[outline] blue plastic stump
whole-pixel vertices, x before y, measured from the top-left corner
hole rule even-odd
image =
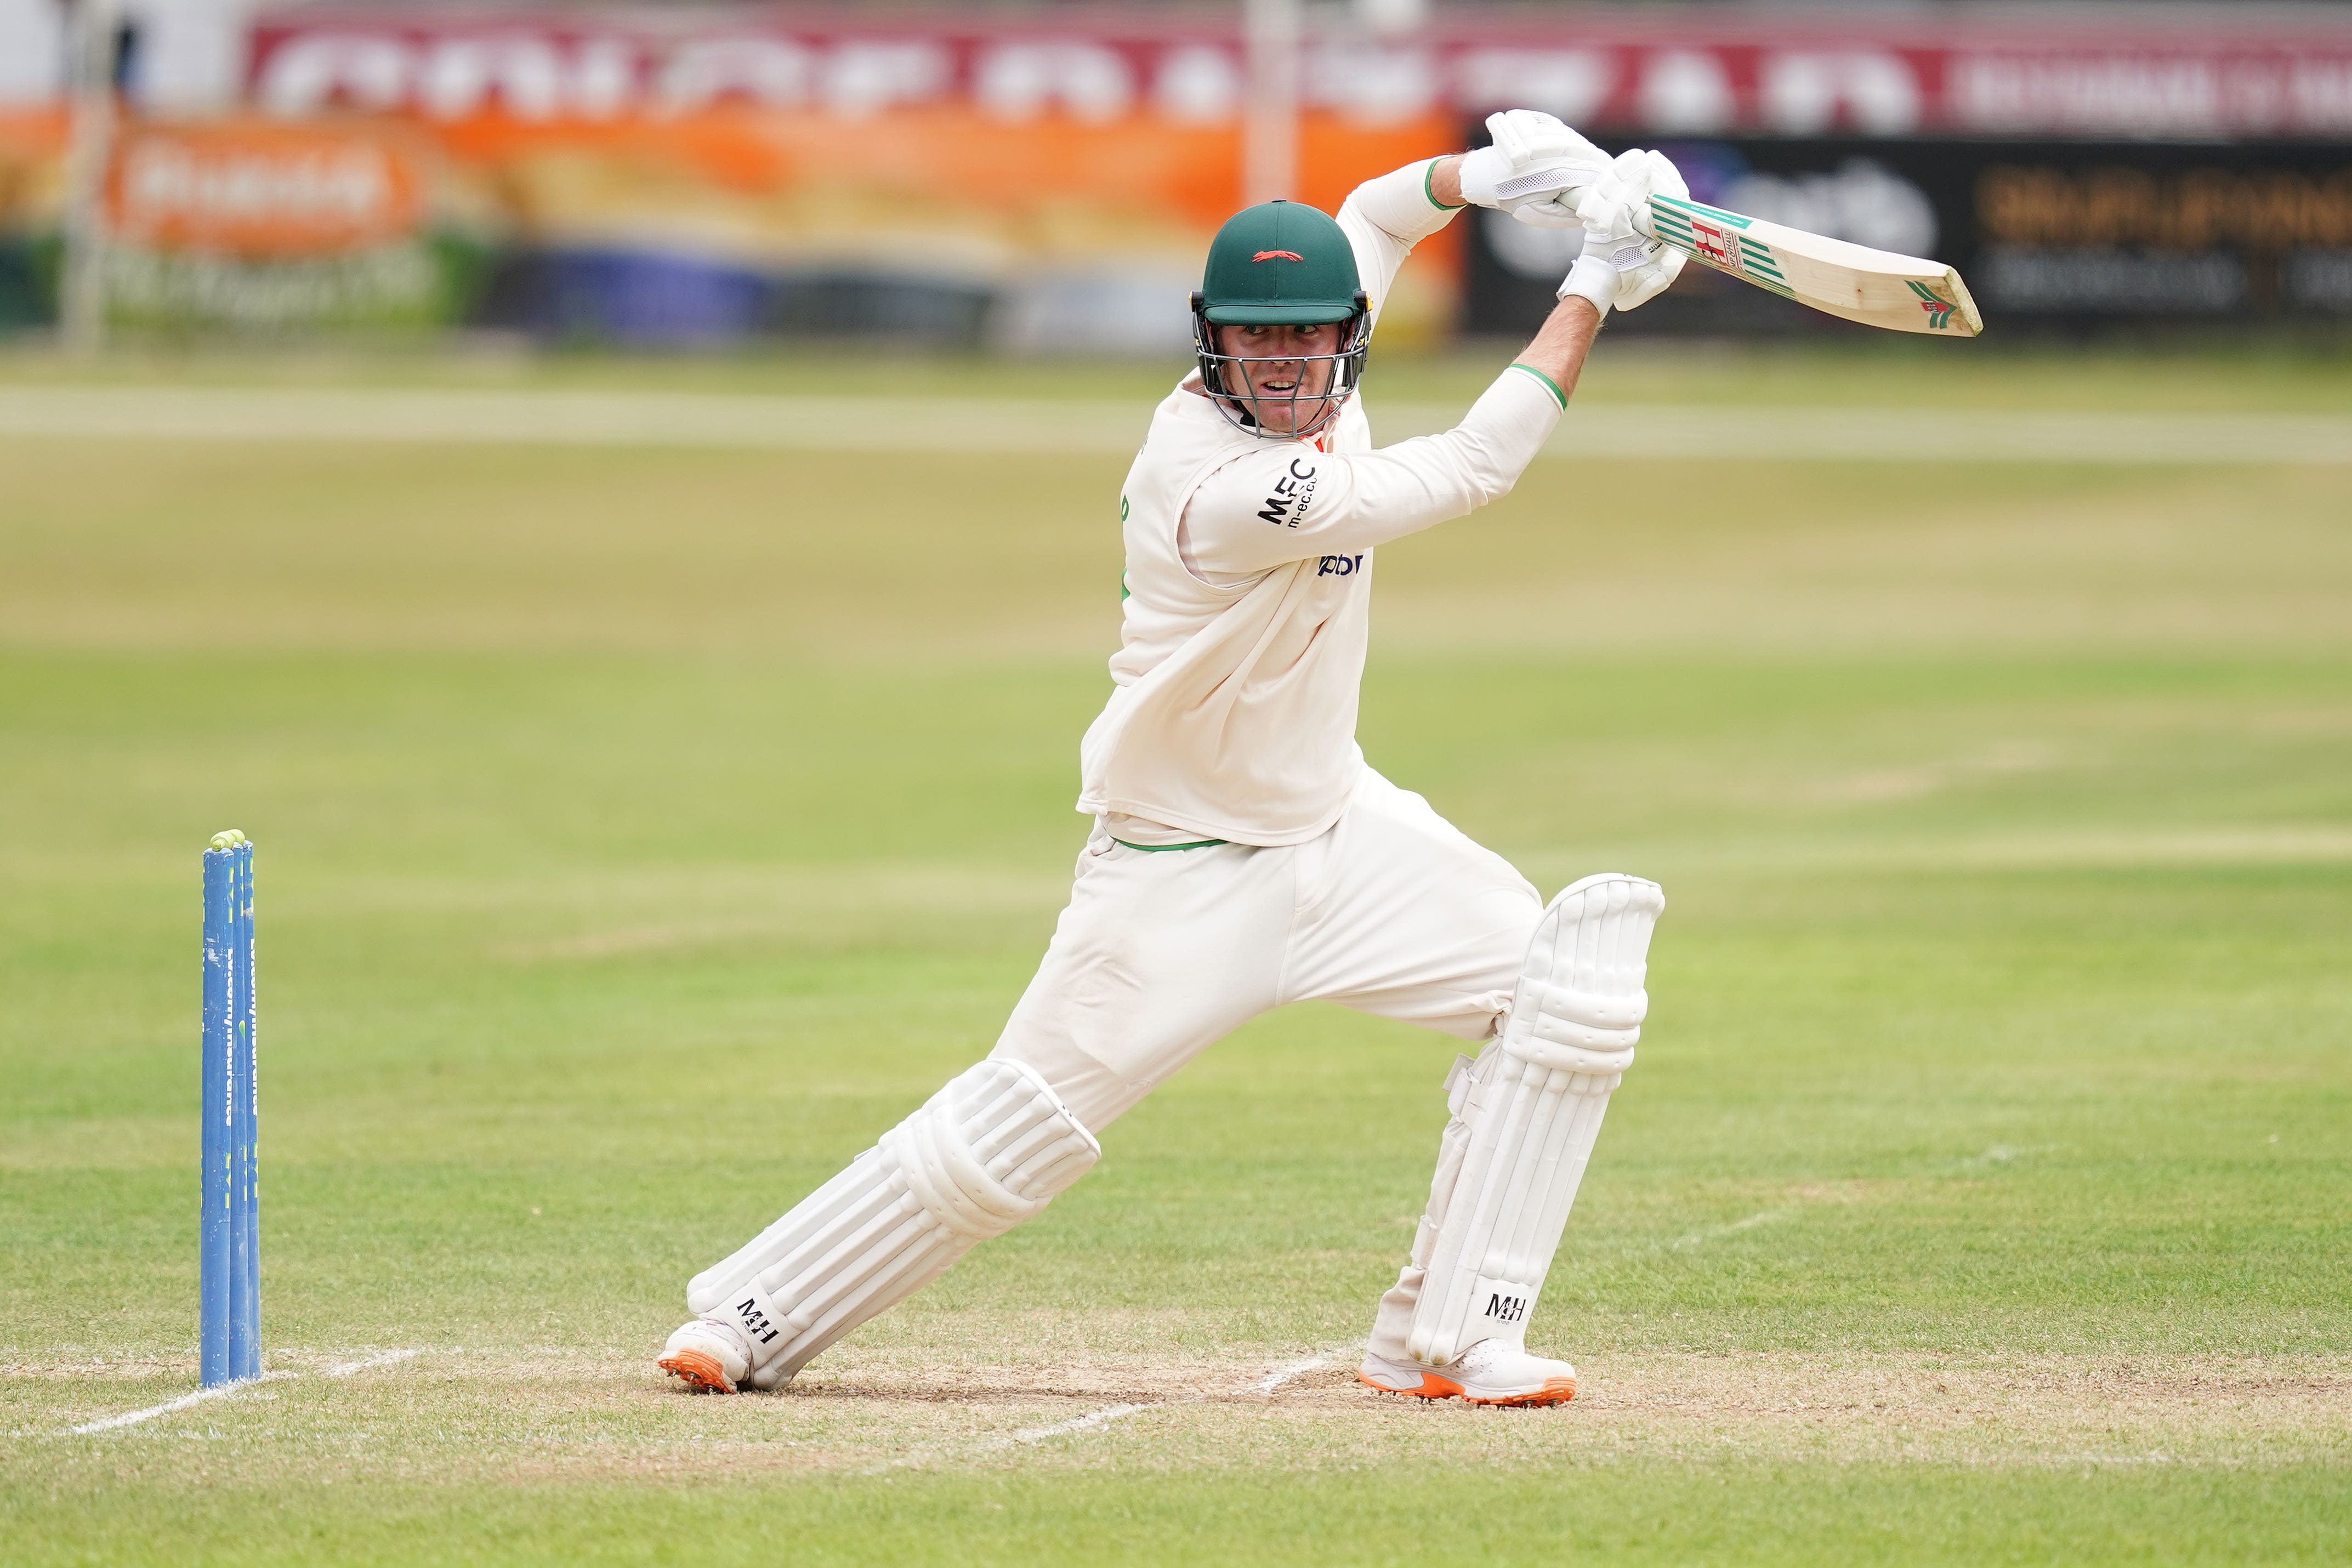
[[[202,1086],[202,1213],[200,1224],[200,1376],[205,1387],[257,1377],[261,1371],[258,1323],[257,1120],[252,846],[233,830],[216,836],[204,858],[205,891]]]

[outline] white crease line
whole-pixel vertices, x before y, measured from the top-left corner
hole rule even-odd
[[[1668,1250],[1686,1250],[1713,1239],[1719,1239],[1753,1228],[1792,1217],[1798,1210],[1792,1206],[1784,1206],[1757,1213],[1736,1221],[1687,1235],[1669,1245]]]
[[[201,1404],[242,1394],[265,1383],[298,1378],[307,1374],[290,1369],[263,1373],[258,1377],[201,1389],[153,1406],[103,1418],[68,1428],[68,1435],[92,1435],[144,1422]],[[395,1364],[423,1353],[415,1349],[401,1349],[373,1353],[354,1360],[331,1364],[320,1370],[317,1375],[340,1379],[368,1369]]]
[[[2023,1146],[1994,1145],[1980,1155],[1962,1159],[1950,1168],[1954,1171],[1966,1171],[1989,1166],[2004,1165],[2024,1157],[2063,1151],[2067,1145],[2053,1143]]]
[[[1104,1407],[1085,1415],[1048,1426],[1000,1436],[980,1446],[981,1452],[998,1451],[1014,1445],[1029,1445],[1056,1437],[1097,1430],[1133,1415],[1202,1402],[1212,1397],[1206,1391],[1179,1397],[1155,1401],[1125,1403]],[[1270,1394],[1296,1377],[1330,1364],[1348,1351],[1344,1349],[1286,1364],[1251,1385],[1254,1392]]]
[[[973,1445],[968,1453],[971,1456],[999,1452],[1017,1445],[1028,1445],[1063,1436],[1100,1428],[1114,1421],[1143,1412],[1197,1402],[1207,1395],[1196,1394],[1177,1399],[1122,1404],[1105,1407],[1048,1426],[992,1436]],[[893,1460],[886,1469],[929,1464],[938,1454],[929,1453]]]
[[[68,1429],[72,1435],[89,1435],[127,1426],[182,1410],[202,1403],[232,1396],[253,1389],[264,1383],[293,1378],[301,1374],[289,1371],[266,1373],[256,1378],[201,1389],[156,1405],[96,1420]]]
[[[1685,1251],[1709,1241],[1793,1217],[1800,1212],[1800,1205],[1790,1205],[1756,1213],[1736,1221],[1687,1235],[1665,1246],[1665,1251]],[[1960,1160],[1941,1173],[1955,1173],[1990,1166],[2002,1165],[2026,1156],[2059,1151],[2067,1146],[2061,1144],[2041,1144],[2022,1146],[1994,1145],[1982,1154]]]
[[[399,1349],[376,1353],[351,1361],[330,1365],[320,1370],[320,1375],[332,1378],[341,1378],[367,1370],[394,1364],[415,1357],[422,1352],[415,1349]]]
[[[1129,1415],[1181,1403],[1192,1402],[1189,1399],[1124,1404],[1108,1406],[1084,1415],[1046,1426],[1012,1434],[1006,1440],[1010,1443],[1034,1443],[1054,1437],[1097,1428]]]

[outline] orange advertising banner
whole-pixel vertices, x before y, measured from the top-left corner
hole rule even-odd
[[[916,193],[961,210],[1027,215],[1081,204],[1093,212],[1149,213],[1158,222],[1211,230],[1240,205],[1241,136],[1237,127],[1138,115],[1105,123],[1076,123],[1056,117],[1011,122],[964,105],[942,103],[852,120],[822,111],[720,107],[687,116],[592,121],[528,121],[493,113],[428,126],[455,156],[480,166],[514,166],[544,157],[583,157],[641,167],[744,195],[797,190],[868,191],[886,200]],[[1309,113],[1301,121],[1298,199],[1334,210],[1356,184],[1410,161],[1456,149],[1460,128],[1442,115],[1370,127],[1327,113]]]
[[[521,118],[497,106],[455,120],[400,112],[121,123],[104,186],[110,291],[121,321],[256,330],[470,322],[552,335],[638,341],[720,341],[771,331],[911,334],[931,342],[1054,353],[1175,353],[1190,342],[1185,302],[1211,234],[1240,205],[1241,130],[1139,106],[1110,120],[1049,112],[1016,121],[955,100],[858,114],[739,102],[600,118]],[[1450,147],[1459,132],[1443,113],[1375,124],[1316,110],[1299,126],[1299,197],[1332,211],[1361,180]],[[61,208],[63,119],[53,113],[0,125],[0,232],[54,235]],[[1450,231],[1424,243],[1386,308],[1382,337],[1392,345],[1443,333],[1454,314],[1460,241]]]
[[[105,190],[110,233],[121,243],[161,250],[199,251],[247,258],[331,256],[383,246],[413,235],[425,214],[426,173],[415,151],[385,128],[240,119],[209,123],[134,123],[118,143]]]
[[[585,251],[697,257],[775,277],[862,274],[989,292],[1000,321],[1059,312],[1070,332],[1096,332],[1108,349],[1175,345],[1189,330],[1181,307],[1213,230],[1240,205],[1240,130],[1142,112],[1093,124],[1054,114],[1012,122],[969,104],[949,101],[852,119],[824,110],[727,105],[683,115],[546,121],[485,112],[459,121],[420,121],[516,245],[555,255]],[[1371,127],[1318,111],[1301,124],[1299,198],[1333,211],[1358,182],[1452,146],[1459,131],[1441,115]],[[1459,241],[1450,232],[1425,243],[1388,310],[1382,332],[1391,343],[1443,331],[1454,310]],[[1128,326],[1144,312],[1161,323],[1149,331]]]

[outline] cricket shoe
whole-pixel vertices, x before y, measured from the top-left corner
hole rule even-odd
[[[1568,1363],[1532,1355],[1496,1339],[1477,1342],[1454,1361],[1442,1365],[1389,1359],[1375,1352],[1367,1353],[1359,1369],[1359,1380],[1379,1391],[1429,1399],[1461,1398],[1472,1404],[1516,1406],[1539,1406],[1567,1403],[1576,1393],[1576,1370]]]
[[[751,1374],[751,1344],[740,1328],[729,1321],[699,1318],[688,1321],[672,1333],[657,1363],[664,1371],[683,1380],[691,1392],[733,1394]]]

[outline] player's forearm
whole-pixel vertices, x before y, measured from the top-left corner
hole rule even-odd
[[[1464,155],[1456,153],[1441,157],[1433,163],[1426,177],[1427,192],[1433,201],[1443,207],[1459,208],[1466,204],[1461,189],[1460,174]]]
[[[1362,183],[1351,193],[1336,216],[1357,254],[1360,285],[1369,296],[1375,320],[1385,303],[1394,276],[1415,244],[1444,227],[1455,215],[1459,202],[1459,178],[1449,169],[1442,178],[1438,166],[1459,159],[1422,160]]]
[[[1580,296],[1571,295],[1561,300],[1516,363],[1541,373],[1554,384],[1563,403],[1572,395],[1583,364],[1601,325],[1601,315],[1595,305]]]
[[[1361,183],[1349,195],[1339,215],[1344,227],[1352,214],[1400,248],[1400,254],[1446,226],[1464,205],[1459,180],[1459,154],[1431,160],[1421,160]]]
[[[1549,439],[1564,410],[1566,395],[1549,370],[1521,361],[1507,368],[1450,431],[1410,440],[1349,459],[1338,499],[1344,504],[1327,510],[1318,554],[1372,547],[1472,512],[1507,495]]]

